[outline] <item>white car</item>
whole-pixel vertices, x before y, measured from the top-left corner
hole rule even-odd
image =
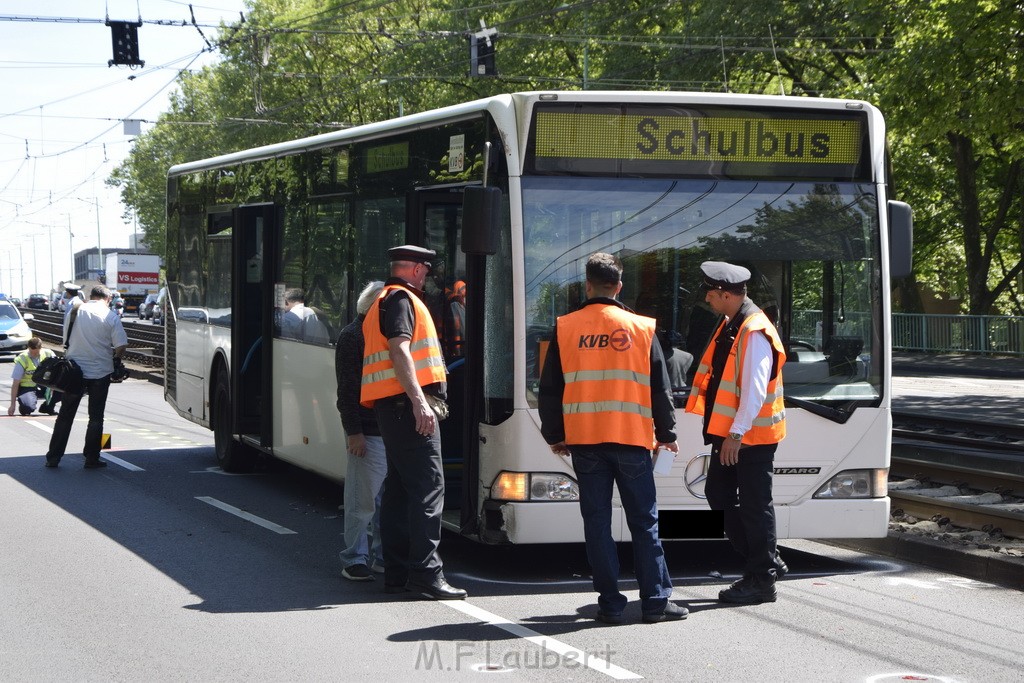
[[[33,335],[26,321],[35,319],[32,314],[22,315],[18,308],[5,299],[0,299],[0,356],[14,356],[27,349],[29,340]]]

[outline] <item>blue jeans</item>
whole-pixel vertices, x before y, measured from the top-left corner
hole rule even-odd
[[[88,423],[83,451],[86,460],[90,461],[99,460],[105,408],[110,382],[110,375],[100,378],[83,380],[83,394],[78,395],[64,394],[46,455],[47,461],[58,462],[63,457],[78,408],[84,394],[88,394]]]
[[[366,453],[362,458],[349,454],[344,489],[344,529],[346,548],[339,554],[344,568],[358,564],[382,565],[380,523],[380,509],[382,486],[387,470],[387,461],[382,437],[365,435]],[[368,541],[368,528],[373,544]]]
[[[572,460],[580,490],[580,505],[583,518],[587,554],[592,569],[594,589],[599,593],[598,605],[605,614],[620,614],[628,601],[618,589],[619,564],[616,544],[611,533],[612,505],[612,484],[616,484],[632,539],[634,571],[639,587],[642,612],[655,613],[663,611],[672,592],[672,586],[658,532],[658,518],[652,460],[649,451],[627,447],[617,450],[571,446]]]

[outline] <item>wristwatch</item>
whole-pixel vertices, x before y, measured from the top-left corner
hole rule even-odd
[[[734,432],[730,432],[728,436],[731,440],[735,441],[740,442],[742,441],[743,435],[739,433]]]

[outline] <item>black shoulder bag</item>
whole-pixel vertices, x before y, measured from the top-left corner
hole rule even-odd
[[[79,365],[71,359],[54,355],[41,361],[32,375],[32,381],[40,386],[71,395],[81,395],[83,388],[83,373]],[[72,310],[67,339],[69,344],[74,323],[77,316],[77,306]],[[69,347],[66,342],[65,350]]]

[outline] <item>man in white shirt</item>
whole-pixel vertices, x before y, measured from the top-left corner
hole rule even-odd
[[[295,288],[286,290],[284,300],[285,312],[282,318],[282,337],[321,344],[325,344],[330,341],[327,329],[314,310],[305,306],[304,300],[305,296],[302,289]]]
[[[711,311],[723,318],[700,361],[685,410],[703,416],[703,440],[712,447],[704,490],[710,508],[723,511],[726,535],[745,562],[743,577],[719,593],[719,601],[736,604],[756,604],[777,600],[776,582],[788,569],[778,556],[776,544],[776,524],[772,496],[773,456],[786,431],[781,370],[786,359],[783,344],[770,318],[747,297],[746,284],[752,275],[748,269],[728,263],[709,261],[700,265],[704,277],[700,285]]]
[[[100,452],[105,406],[114,366],[114,358],[120,359],[127,346],[127,337],[119,316],[109,308],[111,293],[106,287],[96,286],[91,290],[89,302],[70,306],[65,314],[64,332],[67,348],[66,356],[78,364],[83,374],[83,392],[77,395],[65,394],[54,428],[46,458],[46,467],[56,468],[64,454],[78,407],[84,394],[89,394],[89,418],[83,451],[86,470],[104,467],[108,464],[100,458]]]

